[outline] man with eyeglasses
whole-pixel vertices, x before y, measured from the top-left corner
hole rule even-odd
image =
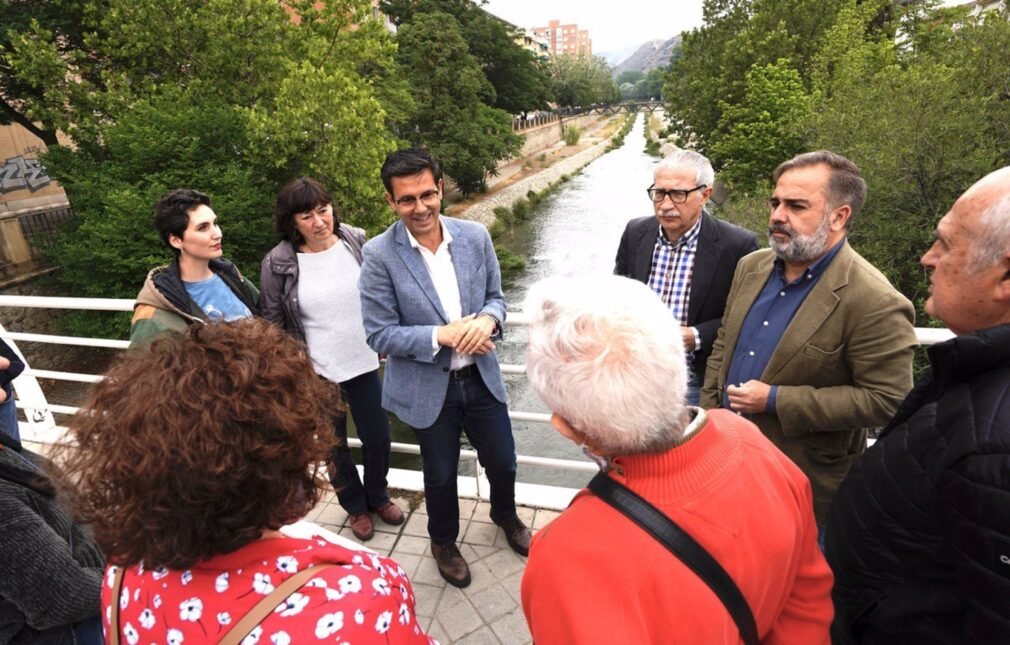
[[[364,245],[359,287],[367,342],[374,351],[387,356],[382,404],[413,429],[421,451],[431,548],[442,577],[453,586],[464,587],[471,583],[470,569],[455,543],[459,535],[459,511],[457,481],[461,434],[465,432],[490,482],[490,518],[504,530],[504,537],[514,551],[526,557],[532,534],[516,514],[515,500],[516,456],[505,391],[493,340],[500,339],[506,311],[498,261],[488,231],[481,224],[440,216],[443,181],[439,165],[425,149],[411,148],[389,153],[381,170],[387,202],[400,220]]]
[[[748,256],[737,267],[720,330],[708,362],[701,402],[705,408],[723,407],[745,415],[811,478],[817,526],[823,527],[829,505],[852,464],[865,449],[868,428],[879,427],[890,419],[912,384],[912,360],[915,342],[913,305],[891,285],[885,276],[847,245],[847,229],[865,201],[866,185],[855,163],[827,150],[800,155],[779,165],[773,173],[775,188],[771,198],[768,236],[770,248]]]
[[[687,399],[689,405],[698,405],[707,359],[718,331],[734,271],[739,259],[759,248],[753,232],[715,218],[704,208],[713,192],[714,172],[708,159],[695,151],[679,150],[664,158],[655,168],[653,185],[646,190],[654,206],[655,217],[641,217],[629,221],[619,244],[614,273],[643,282],[658,294],[679,324],[690,370]]]

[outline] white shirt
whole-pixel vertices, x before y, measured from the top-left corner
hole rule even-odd
[[[453,238],[439,218],[439,224],[443,240],[434,253],[419,243],[405,227],[410,245],[418,251],[424,261],[435,288],[437,296],[450,323],[463,318],[461,299],[458,283],[449,247]],[[456,370],[474,363],[474,356],[466,354],[461,354],[453,349],[449,369]],[[437,340],[438,327],[432,330],[432,350],[434,356],[441,348]]]
[[[360,293],[357,287],[360,267],[346,244],[338,242],[326,250],[314,253],[297,253],[299,276],[297,288],[298,307],[304,329],[307,348],[317,373],[335,383],[341,383],[379,368],[377,354],[368,347],[361,317]]]

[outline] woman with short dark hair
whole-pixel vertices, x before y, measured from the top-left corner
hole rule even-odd
[[[323,380],[312,377],[311,364],[299,345],[279,329],[259,319],[199,325],[155,341],[147,352],[130,352],[108,372],[70,424],[71,443],[61,449],[60,458],[71,480],[80,482],[74,508],[94,526],[96,540],[110,558],[102,600],[107,630],[129,644],[219,642],[264,600],[270,611],[237,636],[270,643],[291,643],[332,636],[350,642],[427,643],[415,619],[413,591],[402,569],[395,562],[332,540],[324,529],[300,522],[295,533],[287,526],[314,508],[325,485],[320,466],[330,448],[329,414],[336,396]],[[270,596],[294,577],[302,581],[280,596]]]
[[[369,540],[375,533],[369,510],[374,510],[385,523],[398,526],[405,520],[402,511],[390,500],[387,488],[391,441],[389,419],[381,404],[382,393],[377,355],[367,346],[361,315],[360,296],[357,286],[365,231],[340,223],[331,195],[316,180],[300,177],[282,188],[276,203],[275,223],[282,240],[266,255],[261,268],[261,315],[306,344],[317,374],[340,386],[361,440],[364,482],[359,476],[347,444],[347,415],[334,415],[333,425],[339,443],[332,457],[331,478],[341,506],[348,512],[352,531],[359,540]]]

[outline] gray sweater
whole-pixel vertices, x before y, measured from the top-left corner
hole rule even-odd
[[[71,642],[67,626],[98,615],[100,608],[100,595],[105,559],[87,533],[73,521],[68,509],[53,494],[45,478],[41,483],[36,478],[45,461],[4,436],[0,441],[0,570],[0,645],[32,643],[45,631],[48,643]]]

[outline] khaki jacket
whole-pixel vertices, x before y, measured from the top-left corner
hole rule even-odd
[[[883,274],[854,251],[846,241],[799,308],[762,373],[761,381],[778,387],[775,414],[748,415],[764,434],[802,469],[811,480],[817,524],[822,527],[833,495],[852,464],[865,449],[868,428],[882,426],[891,418],[912,386],[912,360],[916,341],[913,324],[914,310],[909,300],[896,291]],[[743,258],[737,267],[720,330],[709,359],[701,399],[702,408],[715,408],[721,406],[729,367],[743,321],[772,271],[775,255],[766,248]]]

